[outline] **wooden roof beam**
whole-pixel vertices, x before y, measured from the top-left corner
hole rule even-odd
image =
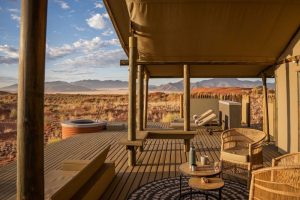
[[[185,65],[183,64],[192,65],[267,65],[267,66],[275,64],[274,63],[274,62],[269,60],[265,61],[142,61],[138,60],[137,63],[139,65]],[[120,66],[128,66],[129,63],[128,60],[120,60]]]

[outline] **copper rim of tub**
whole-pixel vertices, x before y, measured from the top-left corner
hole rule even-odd
[[[106,129],[107,122],[105,121],[95,121],[87,119],[76,119],[74,120],[68,120],[61,123],[62,129],[62,139],[65,139],[72,136],[80,134],[89,133],[93,133],[98,132],[102,130]]]

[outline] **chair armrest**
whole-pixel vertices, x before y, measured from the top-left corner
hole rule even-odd
[[[286,163],[286,165],[288,165],[287,163],[292,163],[291,162],[291,160],[293,164],[294,162],[294,160],[298,160],[297,165],[299,161],[300,164],[300,152],[293,152],[295,153],[291,153],[280,156],[272,159],[272,166],[277,166],[279,162],[284,163]]]
[[[264,140],[252,143],[249,143],[249,150],[250,160],[252,155],[253,157],[253,155],[258,153],[262,151],[263,141]]]
[[[232,130],[228,129],[230,130],[223,131],[221,134],[221,139],[228,138],[226,137],[230,136],[230,131]]]
[[[225,139],[231,136],[230,131],[232,130],[228,129],[230,130],[226,130],[221,133],[221,151],[225,149],[225,144],[231,142],[235,142],[233,141],[228,141],[224,142]]]

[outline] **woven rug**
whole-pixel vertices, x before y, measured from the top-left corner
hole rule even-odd
[[[180,187],[180,180],[178,176],[174,178],[169,178],[160,180],[145,184],[134,191],[130,195],[128,199],[131,200],[174,200],[179,198],[180,190],[179,185]],[[225,185],[222,191],[222,199],[235,200],[248,200],[248,191],[246,185],[235,182],[229,180],[225,180]],[[190,189],[188,185],[188,177],[182,177],[182,194],[189,193]],[[192,199],[204,200],[205,196],[201,194],[193,194]],[[218,195],[218,192],[211,191],[210,194]],[[188,195],[181,199],[190,199],[190,195]],[[210,200],[215,199],[214,197],[209,197]]]

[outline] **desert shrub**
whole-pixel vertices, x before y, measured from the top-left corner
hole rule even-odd
[[[162,122],[167,123],[169,123],[173,121],[178,118],[179,118],[179,115],[175,113],[167,113],[167,114],[163,116],[162,121]]]
[[[6,118],[7,117],[3,114],[1,115],[0,116],[0,120],[5,120]]]
[[[61,138],[57,138],[53,137],[54,138],[49,138],[48,143],[48,144],[55,143],[61,141]]]
[[[15,119],[17,118],[17,110],[14,108],[12,108],[10,114],[10,118]]]

